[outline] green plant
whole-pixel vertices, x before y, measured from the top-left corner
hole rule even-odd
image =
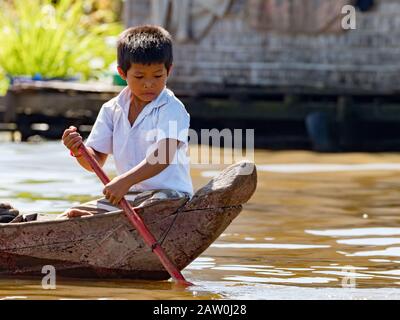
[[[79,77],[83,79],[99,76],[116,58],[116,51],[112,43],[116,36],[124,29],[120,23],[111,23],[93,24],[84,11],[84,0],[60,0],[55,4],[50,0],[14,0],[14,1],[0,1],[0,68],[5,73],[11,76],[34,76],[39,74],[43,78],[58,78]]]
[[[114,22],[122,19],[121,18],[123,4],[123,0],[85,0],[85,11],[93,22]]]

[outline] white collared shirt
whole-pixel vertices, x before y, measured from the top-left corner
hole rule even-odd
[[[156,99],[146,105],[132,126],[128,120],[131,91],[127,86],[121,91],[119,95],[103,105],[85,145],[99,152],[113,155],[118,175],[122,174],[130,170],[144,160],[155,147],[159,141],[168,138],[177,140],[181,143],[171,164],[159,174],[149,179],[143,181],[131,187],[130,191],[144,191],[158,189],[170,189],[193,194],[193,189],[188,158],[188,136],[190,117],[181,101],[169,89],[165,88]]]

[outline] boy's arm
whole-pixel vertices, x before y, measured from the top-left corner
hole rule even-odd
[[[166,161],[155,162],[148,158],[145,159],[132,169],[127,172],[123,175],[130,187],[144,180],[154,177],[162,171],[169,166],[176,152],[179,141],[172,139],[165,139],[166,143],[160,143],[160,145],[165,145],[160,147],[151,155],[157,157],[160,153],[167,156],[165,158],[161,157],[161,159],[165,159]],[[167,145],[171,144],[171,146]]]
[[[80,165],[84,168],[89,171],[93,171],[89,163],[85,160],[83,156],[79,154],[79,148],[83,143],[83,139],[77,130],[77,127],[71,126],[64,131],[62,138],[64,144],[75,156]],[[94,157],[101,167],[102,167],[107,159],[108,155],[97,151],[91,147],[87,147],[88,152]]]
[[[123,196],[129,191],[130,187],[144,180],[154,177],[170,165],[181,142],[174,139],[164,139],[158,144],[158,148],[148,157],[146,158],[133,168],[125,173],[115,178],[104,188],[103,193],[109,201],[115,205],[119,203]],[[161,161],[155,161],[155,159],[159,159]]]
[[[103,167],[107,159],[108,155],[97,151],[90,147],[86,147],[87,150],[90,155],[92,155],[99,164],[102,168]],[[87,170],[92,172],[93,171],[90,165],[83,156],[78,156],[76,158],[80,165]]]
[[[140,163],[132,169],[123,175],[126,180],[131,186],[138,183],[142,181],[153,177],[161,172],[170,165],[174,157],[180,142],[174,139],[164,139],[158,144],[158,148],[147,158],[146,158]]]

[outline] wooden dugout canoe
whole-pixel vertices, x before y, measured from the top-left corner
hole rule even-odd
[[[42,275],[41,270],[44,265],[51,265],[55,267],[57,275],[80,278],[122,278],[164,280],[170,277],[156,256],[146,244],[121,211],[116,211],[87,217],[58,220],[40,220],[22,223],[0,224],[0,275]],[[138,212],[154,236],[159,239],[172,224],[162,246],[173,263],[182,270],[212,244],[240,212],[244,203],[248,201],[256,189],[257,179],[256,166],[250,162],[240,162],[229,167],[195,193],[192,199],[184,205],[182,198],[160,200],[138,208]],[[176,218],[177,209],[182,207]]]

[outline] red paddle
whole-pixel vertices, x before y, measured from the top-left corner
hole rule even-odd
[[[136,211],[130,205],[125,198],[122,198],[119,204],[122,209],[123,209],[126,216],[130,222],[135,228],[143,238],[146,244],[152,248],[153,252],[157,255],[159,259],[165,268],[174,280],[179,284],[187,286],[194,285],[186,280],[185,279],[182,274],[170,260],[162,248],[148,229]],[[102,169],[97,162],[89,153],[84,145],[82,144],[79,149],[84,158],[85,158],[104,185],[108,184],[110,180],[106,174]]]

